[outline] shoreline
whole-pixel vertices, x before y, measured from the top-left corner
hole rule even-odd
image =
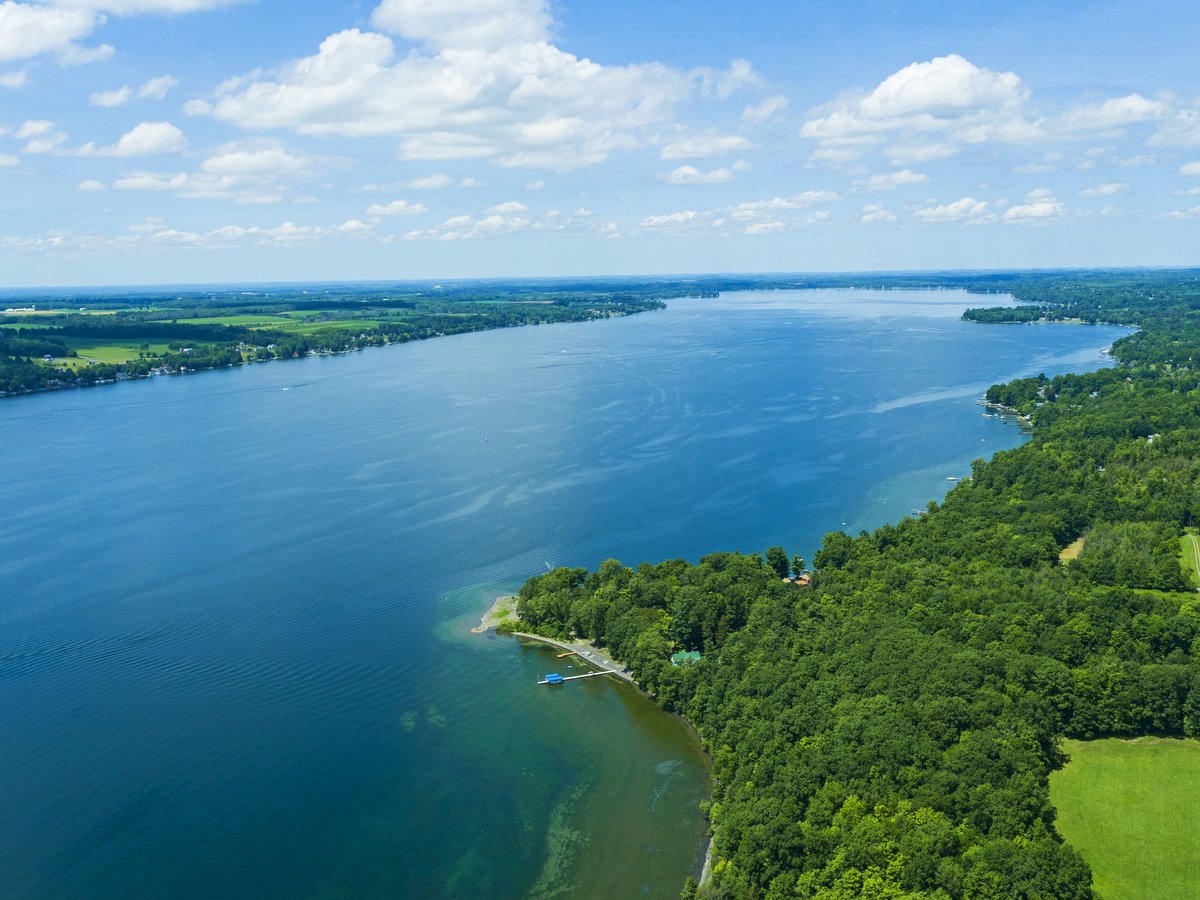
[[[589,641],[578,640],[570,642],[526,632],[512,631],[506,633],[517,639],[556,647],[565,651],[575,651],[581,659],[590,665],[616,677],[633,686],[653,700],[653,696],[644,690],[629,671]],[[516,595],[506,596],[497,596],[490,607],[480,618],[480,624],[469,629],[472,634],[483,634],[494,628],[507,617],[506,601],[512,601],[513,620],[517,622],[515,609]],[[697,884],[703,885],[711,878],[713,864],[714,840],[710,821],[703,860]],[[677,717],[686,724],[701,744],[701,750],[711,763],[711,758],[703,748],[703,740],[693,724],[683,715],[658,707],[663,712]]]
[[[490,607],[481,615],[479,624],[470,629],[471,634],[482,634],[510,620],[515,623],[517,619],[516,614],[516,595],[497,595]]]

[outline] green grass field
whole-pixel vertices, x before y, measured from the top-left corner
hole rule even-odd
[[[356,332],[366,331],[379,325],[381,320],[375,319],[347,319],[313,322],[294,322],[284,325],[272,326],[285,333],[306,335],[329,329],[341,329],[352,330]]]
[[[76,351],[79,356],[88,358],[100,363],[110,363],[115,364],[138,358],[140,350],[141,342],[133,344],[123,339],[107,339],[63,337],[62,342]],[[167,342],[146,342],[149,346],[149,353],[160,354],[167,351]]]
[[[1057,828],[1064,838],[1077,848],[1092,869],[1097,896],[1103,900],[1196,900],[1200,895],[1200,741],[1144,738],[1132,740],[1065,741],[1070,763],[1050,777],[1050,799],[1058,811]]]
[[[208,324],[253,327],[270,327],[291,324],[294,320],[288,316],[268,314],[239,314],[237,315],[214,316],[177,320],[182,324]]]
[[[1181,536],[1181,564],[1192,586],[1200,589],[1200,539],[1192,530]]]

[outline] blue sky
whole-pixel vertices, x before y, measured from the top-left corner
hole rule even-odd
[[[1010,3],[792,2],[459,0],[302,4],[257,0],[0,0],[0,286],[537,275],[1197,264],[1200,212],[1200,16],[1188,3]]]

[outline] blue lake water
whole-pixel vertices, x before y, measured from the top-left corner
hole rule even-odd
[[[534,684],[541,673],[564,668],[545,648],[467,632],[490,601],[548,565],[595,566],[611,555],[627,563],[778,544],[809,559],[826,530],[872,528],[937,500],[974,460],[1023,440],[1015,422],[984,416],[975,401],[991,382],[1096,367],[1121,328],[972,325],[956,317],[981,299],[958,293],[816,291],[723,295],[625,319],[464,335],[355,353],[0,401],[0,747],[0,867],[4,897],[674,897],[703,855],[708,767],[692,733],[633,689],[598,677],[551,690]]]

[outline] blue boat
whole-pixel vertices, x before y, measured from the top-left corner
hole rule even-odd
[[[552,674],[546,674],[545,679],[546,683],[551,685],[558,684],[562,684],[565,678],[560,674],[554,673]]]

